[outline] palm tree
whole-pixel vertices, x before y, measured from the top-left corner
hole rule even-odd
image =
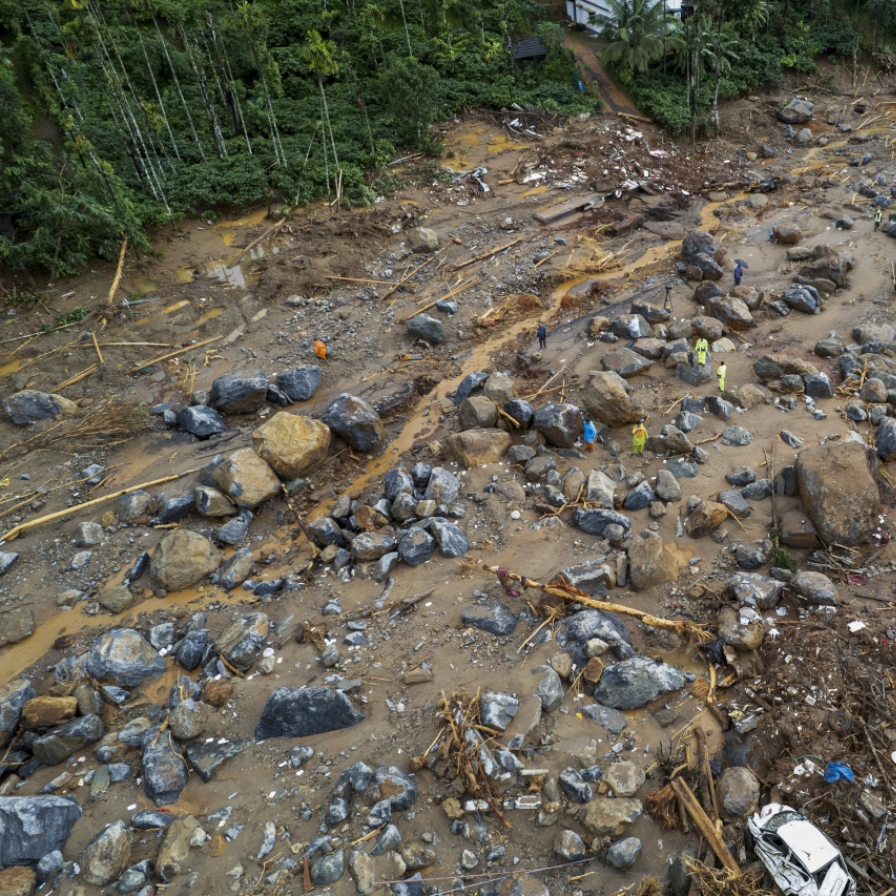
[[[667,49],[677,49],[681,43],[677,33],[676,18],[665,12],[663,0],[604,0],[610,11],[609,15],[592,13],[589,18],[590,23],[598,28],[600,36],[608,42],[602,54],[604,60],[625,73],[644,73],[650,64],[661,59]]]

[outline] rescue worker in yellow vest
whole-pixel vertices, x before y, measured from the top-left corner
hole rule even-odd
[[[725,388],[725,379],[727,371],[726,366],[723,361],[719,366],[717,370],[717,375],[719,390],[721,392],[723,392]]]
[[[874,220],[874,231],[878,231],[882,221],[882,209],[878,208],[875,215]]]
[[[708,342],[703,336],[696,341],[695,349],[697,356],[698,365],[702,367],[706,362],[706,358],[708,350]]]
[[[632,451],[633,455],[642,455],[648,433],[642,418],[632,430],[633,440],[633,446]]]

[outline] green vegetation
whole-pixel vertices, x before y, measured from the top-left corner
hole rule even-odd
[[[470,105],[501,109],[512,103],[552,111],[593,110],[595,102],[574,89],[572,54],[562,49],[562,31],[549,23],[535,0],[191,0],[0,0],[0,105],[6,118],[0,139],[0,270],[44,267],[55,276],[81,269],[92,256],[115,259],[124,234],[137,247],[148,251],[147,228],[190,213],[258,202],[290,207],[339,194],[346,204],[370,204],[386,163],[409,148],[436,152],[428,131],[432,122]],[[548,59],[536,66],[517,67],[512,60],[511,40],[538,31],[549,48]]]
[[[787,71],[815,75],[819,56],[853,65],[858,57],[868,54],[890,72],[896,65],[896,0],[693,0],[694,12],[683,21],[664,15],[664,0],[607,0],[613,10],[613,17],[593,16],[592,21],[607,42],[603,57],[641,109],[674,134],[704,132],[719,128],[718,101],[769,86],[782,86]]]

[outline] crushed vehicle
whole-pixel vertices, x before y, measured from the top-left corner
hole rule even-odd
[[[855,896],[857,887],[837,846],[803,814],[788,806],[772,803],[765,806],[747,821],[747,846],[753,849],[784,896]]]

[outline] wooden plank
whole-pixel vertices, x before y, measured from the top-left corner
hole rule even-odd
[[[599,199],[595,197],[580,197],[568,201],[543,208],[533,214],[533,219],[542,224],[546,225],[552,223],[576,212],[581,212],[589,210],[599,203]]]

